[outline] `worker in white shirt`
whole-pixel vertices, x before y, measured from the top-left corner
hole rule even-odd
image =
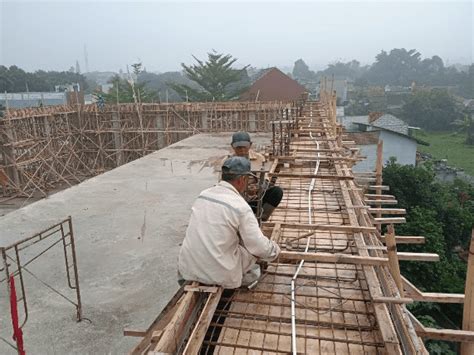
[[[260,229],[256,218],[249,205],[241,195],[246,187],[248,177],[251,173],[249,160],[242,157],[231,157],[226,160],[222,167],[222,180],[215,186],[202,191],[193,205],[191,216],[184,240],[179,255],[178,269],[179,275],[183,280],[196,281],[205,284],[222,286],[226,288],[236,288],[250,285],[260,277],[260,267],[255,263],[259,260],[269,262],[278,257],[280,250],[278,245],[264,236]]]
[[[263,165],[265,168],[269,168],[265,158],[263,155],[251,149],[252,143],[250,136],[247,132],[240,131],[233,134],[232,139],[231,146],[234,152],[234,156],[239,156],[248,158],[251,163],[251,171],[254,173],[258,172]],[[283,195],[283,191],[279,186],[275,186],[274,181],[269,181],[267,178],[263,187],[264,191],[262,202],[262,213],[261,217],[262,221],[267,221],[272,213],[282,200]],[[258,178],[250,177],[247,194],[247,201],[256,214],[258,204],[257,195],[258,187]]]

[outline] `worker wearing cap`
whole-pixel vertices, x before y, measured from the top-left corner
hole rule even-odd
[[[251,173],[249,160],[242,157],[231,157],[226,160],[222,167],[222,180],[215,186],[202,191],[194,203],[186,235],[179,253],[178,272],[182,279],[210,285],[219,285],[225,288],[236,288],[249,285],[260,277],[260,267],[256,264],[256,260],[272,261],[279,255],[280,249],[276,243],[264,236],[250,207],[241,194],[246,187],[248,177]]]
[[[250,136],[247,132],[240,131],[233,134],[232,139],[231,146],[234,152],[234,155],[248,158],[251,163],[251,168],[252,172],[258,172],[262,167],[265,167],[266,160],[263,155],[251,149],[252,143]],[[272,213],[282,200],[283,194],[283,190],[266,179],[264,187],[265,192],[262,201],[262,213],[261,217],[262,221],[267,221]],[[247,201],[252,208],[253,211],[256,212],[258,203],[256,194],[256,190],[258,190],[258,186],[256,186],[258,181],[255,177],[250,179],[249,184],[250,189],[255,191],[255,193],[249,195]]]

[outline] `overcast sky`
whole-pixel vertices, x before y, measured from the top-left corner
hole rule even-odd
[[[418,49],[424,58],[437,54],[450,64],[473,62],[473,1],[370,1],[360,2],[348,1],[264,2],[232,1],[206,2],[176,1],[117,1],[97,0],[93,2],[64,0],[60,1],[44,1],[0,0],[0,64],[9,66],[14,64],[29,71],[38,69],[66,70],[78,60],[84,72],[84,45],[88,51],[89,70],[116,71],[140,59],[148,71],[162,71],[179,70],[182,62],[189,64],[193,62],[192,54],[202,58],[210,50],[229,53],[238,58],[239,65],[292,67],[296,59],[303,58],[312,69],[322,69],[327,63],[355,59],[365,64],[373,62],[377,52],[394,48]]]

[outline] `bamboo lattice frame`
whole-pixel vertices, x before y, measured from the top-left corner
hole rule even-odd
[[[203,132],[218,132],[244,130],[252,132],[268,131],[270,121],[284,116],[289,117],[295,113],[298,107],[296,103],[268,102],[269,103],[227,102],[219,103],[134,104],[107,105],[101,110],[96,105],[72,106],[9,110],[5,118],[0,121],[0,167],[3,195],[18,195],[28,197],[35,195],[45,196],[60,183],[70,186],[85,179],[129,162],[195,134]]]

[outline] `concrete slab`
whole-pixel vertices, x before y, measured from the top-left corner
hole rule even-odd
[[[76,324],[74,307],[64,299],[53,293],[28,274],[25,279],[29,308],[29,319],[24,329],[25,349],[30,354],[108,354],[125,353],[137,342],[136,338],[123,338],[122,329],[146,329],[178,288],[176,281],[176,261],[180,243],[184,236],[192,204],[200,191],[216,183],[217,177],[214,167],[229,151],[230,133],[196,135],[138,160],[120,167],[8,214],[0,218],[0,246],[4,246],[34,234],[71,215],[75,232],[84,317],[88,319]],[[36,275],[72,298],[73,293],[67,288],[63,263],[62,248],[55,247],[27,267]],[[6,297],[6,286],[4,282],[0,287],[0,336],[11,340],[11,326]],[[270,134],[254,134],[253,139],[257,147],[269,145]],[[0,341],[0,354],[16,354],[12,348]]]

